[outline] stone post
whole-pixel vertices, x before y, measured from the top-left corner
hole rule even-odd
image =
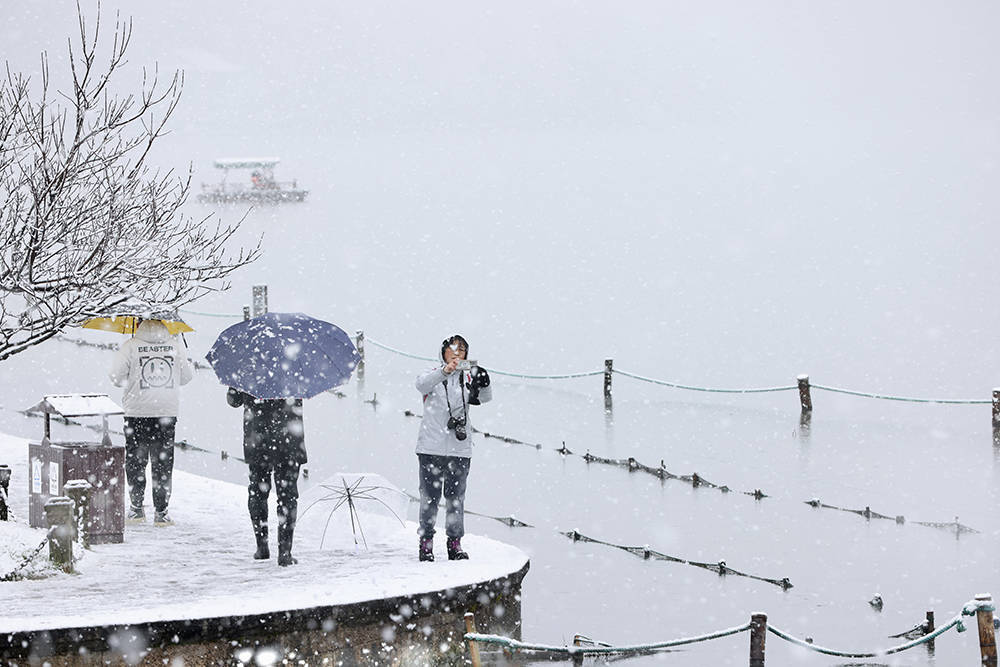
[[[79,540],[83,548],[89,548],[90,516],[90,494],[92,487],[88,481],[83,479],[74,479],[66,482],[63,487],[65,495],[74,501],[74,519],[75,539]]]
[[[63,496],[56,496],[51,498],[45,503],[44,509],[50,530],[48,535],[50,560],[67,572],[73,572],[73,557],[72,552],[74,503],[70,498]]]

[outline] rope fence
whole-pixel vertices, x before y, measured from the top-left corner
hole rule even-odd
[[[572,373],[550,374],[535,374],[506,370],[494,369],[489,372],[497,375],[530,380],[563,380],[604,375],[604,399],[607,410],[612,410],[612,377],[617,375],[638,381],[676,389],[709,393],[738,394],[751,394],[793,391],[798,389],[802,413],[804,417],[810,416],[813,408],[811,393],[812,389],[872,399],[927,404],[968,405],[992,405],[992,421],[995,432],[994,441],[1000,445],[1000,388],[994,388],[990,399],[960,399],[915,397],[849,389],[819,384],[810,384],[808,375],[798,375],[797,384],[768,387],[734,388],[723,388],[702,386],[654,378],[634,372],[614,368],[613,359],[605,359],[605,369]],[[363,383],[365,366],[364,341],[391,353],[411,359],[432,362],[439,361],[434,357],[414,354],[366,336],[362,330],[357,330],[358,351],[361,357],[358,368],[358,380]],[[251,308],[246,306],[242,314],[215,313],[182,309],[181,312],[202,317],[237,319],[250,317]],[[267,311],[267,285],[256,285],[254,289],[254,315]],[[92,343],[60,335],[55,338],[66,342],[107,349],[116,349],[117,345]],[[196,361],[196,366],[207,367]]]
[[[469,631],[463,637],[469,643],[473,667],[481,667],[478,644],[499,647],[506,653],[536,653],[567,656],[579,662],[586,656],[625,656],[646,654],[679,646],[706,642],[750,631],[749,654],[749,667],[765,667],[765,637],[768,632],[793,645],[821,654],[844,658],[875,658],[903,652],[924,644],[933,650],[936,638],[953,629],[960,633],[966,632],[964,617],[976,616],[982,665],[997,665],[995,638],[994,606],[991,594],[980,594],[965,604],[951,620],[935,629],[932,622],[933,612],[927,614],[928,622],[915,627],[923,633],[920,637],[896,646],[868,651],[838,650],[815,644],[811,638],[801,639],[768,623],[768,616],[763,613],[752,613],[750,622],[737,626],[696,636],[656,642],[618,646],[592,640],[582,635],[575,635],[573,646],[563,646],[525,642],[499,635],[477,633],[471,613],[466,614],[466,626]]]
[[[729,486],[713,483],[697,472],[688,475],[671,473],[666,467],[663,459],[657,468],[639,462],[634,456],[623,459],[612,459],[593,455],[588,451],[584,454],[577,454],[568,449],[563,440],[562,447],[552,450],[564,456],[577,456],[589,464],[593,463],[626,469],[630,472],[643,472],[656,477],[662,481],[675,480],[690,484],[694,488],[712,488],[724,493],[733,492]],[[890,516],[874,512],[868,507],[859,510],[843,508],[822,503],[817,499],[802,501],[813,507],[840,511],[862,516],[867,520],[876,519],[890,519],[901,525],[906,524],[906,519],[901,515]],[[954,522],[941,522],[911,521],[918,525],[948,530],[954,532],[958,535],[966,533],[979,533],[979,531],[959,523],[957,517]],[[529,443],[507,436],[499,435],[473,428],[473,432],[480,434],[487,438],[497,439],[505,443],[524,445],[540,451],[546,449],[543,445]],[[760,500],[771,497],[758,488],[751,491],[736,492]],[[409,417],[422,418],[422,416],[410,410],[404,410],[403,415]]]
[[[759,576],[740,571],[729,567],[724,560],[713,563],[695,561],[667,554],[651,549],[647,546],[640,547],[620,545],[584,535],[575,530],[559,533],[569,538],[574,542],[594,543],[619,549],[640,557],[646,560],[656,560],[677,563],[711,571],[721,576],[730,575],[744,577],[772,584],[786,590],[794,587],[787,577],[779,579]]]

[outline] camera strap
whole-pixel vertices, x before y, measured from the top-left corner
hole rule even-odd
[[[460,374],[459,384],[461,389],[462,397],[463,410],[462,417],[468,417],[468,406],[466,401],[464,379],[461,374],[464,371],[458,371]],[[452,408],[450,402],[447,379],[446,379],[441,382],[443,383],[448,410],[449,417],[456,417],[452,413]]]

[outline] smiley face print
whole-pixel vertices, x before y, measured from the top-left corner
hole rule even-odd
[[[166,356],[139,357],[140,367],[140,388],[144,389],[149,388],[169,388],[173,387],[173,361],[172,357]]]

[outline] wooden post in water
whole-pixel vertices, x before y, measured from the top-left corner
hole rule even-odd
[[[751,616],[750,639],[750,646],[749,667],[765,667],[765,641],[767,629],[767,614],[757,613]]]
[[[251,310],[249,305],[244,305],[242,308],[244,322],[250,319],[251,315]]]
[[[926,612],[926,620],[925,624],[926,634],[932,633],[935,629],[935,612],[931,610]],[[933,653],[935,646],[935,640],[931,639],[926,644],[928,651]]]
[[[979,609],[976,614],[978,625],[981,656],[981,664],[985,667],[997,667],[997,654],[993,618],[993,611],[989,609]],[[990,594],[980,594],[975,597],[976,602],[987,603],[992,607],[992,598]]]
[[[252,292],[253,316],[256,317],[268,313],[268,290],[267,285],[253,285]]]
[[[365,359],[364,336],[363,330],[357,330],[356,341],[356,346],[359,356],[359,360],[356,369],[356,373],[358,382],[359,390],[363,389],[365,377]]]
[[[474,640],[469,640],[471,662],[474,667],[481,667],[482,664],[480,658],[478,647],[478,643]],[[474,615],[472,612],[466,612],[464,615],[465,624],[467,633],[475,633],[477,632],[475,624]]]
[[[809,376],[806,374],[802,374],[797,377],[801,409],[803,414],[809,413],[813,410],[810,391]]]
[[[994,428],[1000,427],[1000,388],[994,388],[992,394],[992,424]]]
[[[610,412],[612,409],[612,383],[613,363],[612,359],[605,359],[604,382],[604,386],[603,390],[605,406],[606,411]]]

